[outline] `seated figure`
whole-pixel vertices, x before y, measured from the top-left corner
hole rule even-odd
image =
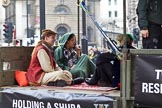
[[[105,52],[107,53],[103,53],[98,56],[96,64],[96,69],[95,73],[94,73],[92,78],[89,78],[85,79],[85,82],[90,85],[94,85],[105,86],[117,87],[120,82],[120,60],[117,59],[116,55],[109,52]],[[127,47],[128,49],[132,48],[130,49],[134,49],[136,48],[132,46],[133,38],[133,36],[129,34],[126,34],[127,38],[126,37],[127,41]],[[117,41],[119,41],[119,49],[121,50],[123,49],[124,41],[124,36],[125,35],[121,34],[117,36]]]
[[[82,77],[85,78],[90,77],[91,74],[93,74],[96,68],[95,64],[93,62],[89,57],[89,56],[85,54],[81,54],[81,48],[77,46],[76,45],[76,36],[72,33],[67,33],[65,34],[61,37],[59,41],[60,45],[61,46],[59,46],[55,49],[54,56],[57,63],[63,70],[68,70],[72,74],[72,78]]]
[[[47,29],[46,29],[42,31],[42,40],[40,40],[34,48],[33,52],[32,52],[30,64],[28,70],[26,74],[27,79],[30,85],[35,86],[41,85],[45,85],[62,86],[69,85],[73,84],[75,80],[73,80],[72,75],[68,70],[62,70],[56,63],[53,56],[53,49],[52,47],[55,41],[55,38],[56,34],[54,31]]]

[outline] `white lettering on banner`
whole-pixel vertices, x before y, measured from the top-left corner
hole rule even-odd
[[[160,75],[162,74],[162,70],[156,69],[155,68],[156,75],[156,79],[160,79]]]
[[[44,104],[45,103],[36,101],[24,100],[19,100],[13,99],[12,106],[12,108],[45,108],[44,105]]]
[[[59,103],[54,103],[54,108],[80,108],[82,107],[78,104],[71,104]]]
[[[74,104],[60,103],[53,103],[53,105],[52,107],[50,102],[47,102],[47,105],[44,104],[44,102],[34,101],[27,100],[13,99],[12,104],[12,108],[81,108],[80,104]],[[103,107],[106,108],[108,107]]]
[[[108,108],[109,106],[109,104],[94,104],[95,108]]]
[[[142,92],[145,93],[149,93],[162,94],[162,84],[156,83],[144,83],[143,81],[142,86]]]
[[[27,100],[13,99],[12,104],[12,108],[81,108],[80,104],[75,104],[61,103],[56,103],[50,104],[52,103],[48,102],[47,101],[46,106],[44,102],[34,101]],[[94,108],[109,108],[109,104],[94,104]],[[145,86],[147,85],[145,85],[144,89],[149,89]],[[146,90],[145,90],[143,91],[148,91]]]
[[[48,102],[47,104],[47,108],[52,108],[51,104]]]

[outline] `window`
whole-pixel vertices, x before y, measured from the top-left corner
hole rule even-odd
[[[58,40],[59,36],[61,36],[66,33],[68,32],[67,28],[63,26],[60,26],[57,30],[57,38]]]
[[[111,0],[109,0],[108,3],[110,6],[111,4]]]
[[[27,6],[28,11],[27,9],[28,14],[33,14],[33,11],[32,6],[33,5],[29,4]]]
[[[117,5],[117,0],[114,0],[114,5]]]
[[[113,16],[118,17],[118,15],[117,11],[115,11],[115,15]]]
[[[56,7],[54,11],[55,13],[60,14],[69,14],[70,13],[70,9],[66,6],[64,5],[60,5]]]
[[[111,11],[109,11],[109,17],[111,17]]]
[[[59,42],[58,41],[62,35],[64,35],[66,33],[71,31],[69,26],[66,24],[60,24],[58,25],[57,25],[55,29],[57,33],[57,35],[55,45],[58,45]]]
[[[57,25],[55,29],[57,33],[57,35],[58,37],[63,35],[65,33],[70,32],[70,27],[66,24],[60,24],[58,25]],[[57,39],[58,39],[58,38],[57,37]]]

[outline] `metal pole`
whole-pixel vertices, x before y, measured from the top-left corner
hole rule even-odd
[[[94,13],[93,14],[96,19],[96,0],[94,0],[93,3],[93,9]],[[94,35],[95,39],[94,39],[96,43],[95,47],[96,46],[97,48],[97,42],[98,42],[96,38],[97,38],[96,34],[97,34],[96,30],[97,31],[95,26],[93,26],[94,31]]]
[[[122,104],[122,108],[127,108],[126,97],[126,62],[127,64],[126,60],[127,60],[126,54],[127,56],[126,51],[127,51],[126,48],[126,0],[123,0],[123,28],[124,40],[123,57],[121,69],[121,80],[122,84],[120,85],[122,85],[121,90]]]
[[[130,85],[131,81],[130,82],[130,77],[129,75],[129,79],[128,76],[129,74],[130,76],[130,71],[131,71],[129,67],[130,65],[130,61],[128,59],[128,55],[127,42],[126,31],[127,33],[126,28],[126,0],[123,0],[123,27],[124,41],[123,56],[121,73],[121,79],[122,85],[121,90],[122,104],[122,108],[133,108],[133,101],[131,99],[131,92],[130,88],[131,89]]]
[[[79,8],[80,10],[79,4],[79,0],[77,0],[78,8],[77,6],[77,11],[78,15],[77,13],[78,17],[77,16],[78,19],[78,44],[80,44],[80,12]]]
[[[45,0],[39,0],[40,4],[40,35],[42,34],[42,30],[45,29]],[[40,36],[40,37],[41,37],[42,36]]]
[[[87,30],[86,23],[86,12],[85,14],[84,10],[82,10],[82,29],[83,33],[82,38],[82,51],[84,54],[88,54],[88,43],[86,33],[86,28]],[[84,0],[84,1],[85,1],[86,0]]]
[[[127,48],[127,44],[126,31],[126,0],[123,0],[123,27],[124,41],[124,48]]]
[[[27,39],[29,36],[29,28],[28,25],[29,27],[28,22],[28,0],[26,0],[26,12],[27,24]]]

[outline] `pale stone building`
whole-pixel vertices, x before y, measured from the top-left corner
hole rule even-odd
[[[78,17],[78,7],[77,0],[46,0],[46,28],[49,28],[55,30],[58,34],[58,38],[62,35],[67,32],[71,32],[75,33],[78,37],[77,39],[81,40],[83,37],[83,32],[82,27],[83,29],[82,20],[82,10],[83,9],[79,8],[79,18]],[[86,30],[86,39],[88,40],[88,44],[91,45],[101,45],[100,38],[98,31],[97,31],[95,26],[92,22],[90,18],[86,17],[86,26],[84,27],[88,28]],[[89,0],[86,2],[89,10],[93,15],[97,20],[99,17],[100,10],[100,6],[99,4],[100,0]],[[77,20],[79,19],[79,21]],[[80,41],[79,43],[81,43]]]
[[[79,15],[78,12],[78,7],[77,0],[45,0],[45,28],[51,29],[57,32],[58,34],[57,38],[58,38],[67,32],[72,32],[77,35],[78,42],[79,44],[80,42],[83,37],[82,14],[82,10],[79,6]],[[11,0],[11,1],[10,5],[5,8],[5,12],[6,11],[4,16],[6,16],[5,21],[7,21],[11,22],[15,25],[16,31],[16,39],[23,40],[24,45],[26,43],[31,40],[30,38],[40,39],[40,23],[41,25],[40,18],[40,0]],[[101,35],[89,18],[88,18],[86,14],[86,21],[85,19],[86,24],[84,28],[86,28],[86,35],[84,36],[87,40],[89,45],[96,45],[100,46],[101,44]],[[100,12],[100,0],[87,0],[86,3],[90,12],[92,13],[94,17],[98,20]],[[34,29],[34,35],[33,32],[32,32]]]

